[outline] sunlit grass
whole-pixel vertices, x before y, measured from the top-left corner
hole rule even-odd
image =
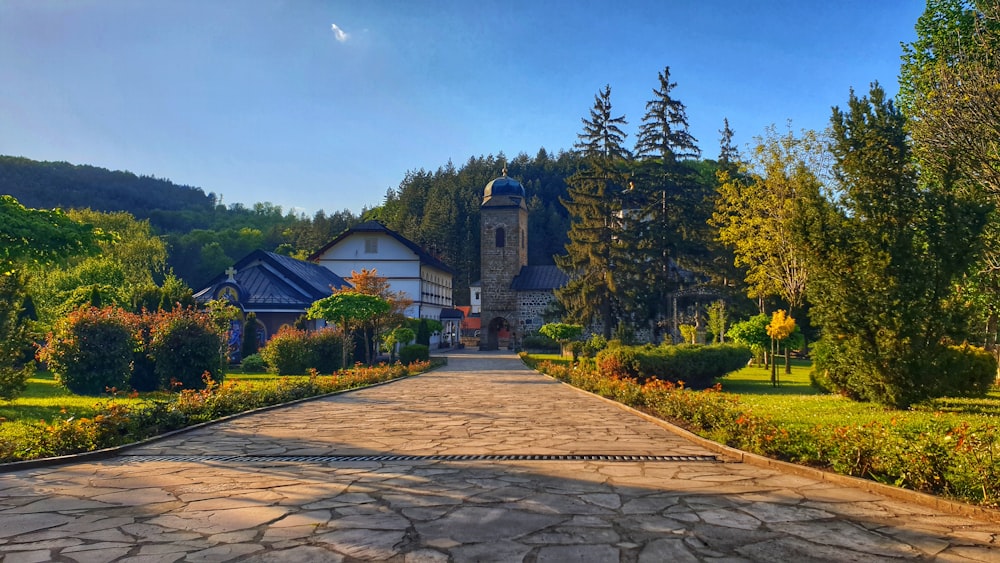
[[[786,376],[783,371],[783,366],[779,366],[779,386],[773,387],[770,381],[770,370],[756,366],[746,367],[721,379],[722,390],[739,395],[740,401],[757,414],[765,416],[784,427],[806,429],[818,426],[855,426],[875,422],[891,425],[923,425],[932,421],[943,421],[957,426],[963,422],[991,422],[995,425],[1000,417],[1000,391],[995,390],[983,398],[944,398],[932,400],[906,411],[901,411],[870,403],[853,401],[838,395],[826,394],[809,384],[810,362],[793,360],[792,373]]]
[[[128,402],[141,402],[158,396],[162,396],[162,392],[141,394],[137,397],[130,397],[127,393],[103,394],[99,396],[87,396],[75,395],[60,385],[52,373],[47,371],[39,371],[29,380],[25,392],[18,398],[11,402],[0,401],[0,422],[23,422],[30,423],[40,421],[48,422],[70,418],[93,417],[97,411],[97,406],[109,400]],[[226,380],[251,383],[276,380],[279,376],[266,373],[245,374],[234,373],[226,375]]]
[[[0,401],[0,420],[5,421],[21,421],[25,422],[50,421],[72,417],[90,417],[95,414],[97,405],[113,398],[120,401],[140,401],[141,399],[128,398],[123,393],[114,398],[110,393],[100,396],[86,396],[74,395],[59,384],[52,373],[45,371],[39,371],[29,380],[25,392],[18,398],[11,402]]]

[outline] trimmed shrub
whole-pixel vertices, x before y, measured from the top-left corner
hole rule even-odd
[[[202,389],[207,385],[206,374],[215,382],[221,382],[224,377],[224,359],[221,353],[225,340],[218,331],[208,315],[189,309],[178,309],[169,313],[163,313],[158,323],[153,329],[150,345],[150,356],[155,362],[155,372],[163,388],[172,389],[178,386],[182,389]]]
[[[308,333],[306,341],[306,369],[313,368],[322,373],[332,373],[342,368],[349,367],[341,365],[343,360],[345,340],[341,330],[330,327]]]
[[[714,379],[744,366],[750,357],[750,350],[744,346],[733,344],[714,344],[705,346],[697,345],[626,347],[628,346],[610,347],[598,353],[596,360],[597,368],[604,374],[611,377],[635,379],[641,383],[651,379],[657,379],[676,383],[683,382],[687,387],[697,389],[711,386]]]
[[[429,347],[421,344],[414,344],[406,346],[401,349],[399,354],[401,363],[405,366],[417,361],[429,361]]]
[[[638,378],[641,372],[639,356],[639,348],[632,346],[617,346],[607,348],[599,353],[596,358],[596,363],[598,371],[609,377],[622,378]]]
[[[872,373],[864,367],[868,365],[852,355],[858,348],[844,345],[839,341],[823,338],[813,348],[814,369],[810,374],[810,381],[820,389],[839,393],[855,400],[873,401],[900,408],[931,398],[949,396],[980,396],[988,392],[995,379],[997,371],[997,360],[986,350],[966,344],[959,346],[939,346],[924,358],[907,362],[891,373],[892,378]]]
[[[262,357],[258,354],[252,354],[243,358],[241,365],[243,373],[258,373],[266,370],[266,365]]]
[[[525,334],[522,340],[522,346],[526,349],[541,350],[556,351],[560,350],[560,346],[558,342],[548,336],[535,332],[530,332]]]
[[[259,353],[271,370],[276,372],[280,375],[305,374],[309,363],[306,331],[285,326],[278,333],[273,336]]]
[[[248,312],[243,327],[243,336],[241,348],[241,357],[245,358],[258,353],[259,347],[257,336],[257,318],[255,312]]]
[[[940,375],[935,380],[937,388],[932,395],[936,397],[973,396],[981,396],[986,394],[996,379],[997,369],[997,361],[993,354],[983,348],[972,346],[967,343],[959,346],[949,346],[942,350],[934,366]]]
[[[41,356],[61,384],[73,393],[87,395],[98,395],[112,388],[122,390],[127,387],[130,374],[130,364],[135,343],[124,311],[110,307],[102,309],[89,308],[75,311],[55,322],[53,333],[49,335],[48,344],[43,350]]]
[[[427,319],[421,318],[418,322],[417,328],[415,332],[415,336],[417,344],[427,346],[429,347],[431,332],[429,324]],[[402,358],[402,351],[401,356]]]
[[[276,371],[280,375],[304,375],[312,368],[321,373],[333,373],[340,369],[343,360],[344,334],[340,329],[330,327],[314,331],[308,331],[284,327],[260,350],[259,354],[272,371]],[[354,340],[349,339],[347,345],[353,347]],[[349,348],[347,357],[351,357]]]

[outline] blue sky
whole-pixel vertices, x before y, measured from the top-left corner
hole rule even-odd
[[[925,4],[919,0],[883,0],[521,1],[159,0],[1,0],[0,5],[0,154],[93,165],[165,178],[222,195],[225,203],[266,201],[308,213],[375,206],[410,170],[462,163],[474,155],[570,149],[599,89],[610,83],[615,114],[626,114],[630,145],[660,71],[669,65],[677,97],[687,105],[690,128],[707,158],[717,157],[722,119],[727,116],[742,149],[770,125],[823,129],[833,106],[845,104],[851,87],[863,92],[874,79],[896,92],[901,42],[915,39],[913,27]]]

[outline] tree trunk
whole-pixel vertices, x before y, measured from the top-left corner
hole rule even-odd
[[[771,380],[772,386],[777,387],[777,366],[775,357],[776,345],[776,341],[772,338],[771,357],[770,365],[771,369]]]

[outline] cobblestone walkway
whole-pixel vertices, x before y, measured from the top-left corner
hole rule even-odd
[[[716,454],[603,401],[588,396],[525,369],[513,355],[469,353],[451,356],[449,367],[416,378],[231,420],[135,448],[114,459],[0,473],[0,556],[4,563],[43,561],[493,561],[772,561],[885,561],[924,560],[1000,562],[1000,532],[996,524],[946,514],[861,491],[711,457]]]

